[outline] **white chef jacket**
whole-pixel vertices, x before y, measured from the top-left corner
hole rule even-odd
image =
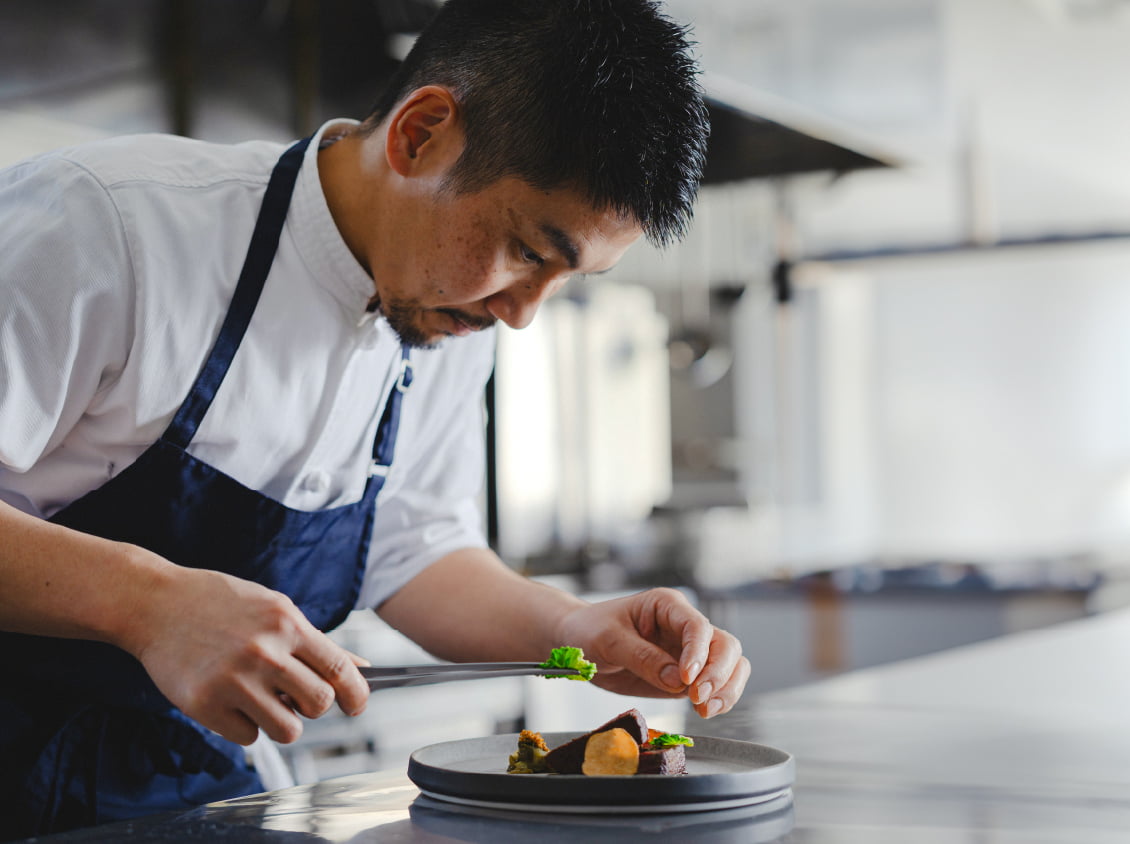
[[[39,156],[0,172],[0,500],[44,518],[121,472],[161,435],[188,392],[219,331],[238,278],[270,171],[285,147],[268,141],[225,146],[171,136],[141,135],[111,139]],[[380,412],[399,368],[400,342],[383,318],[365,314],[374,284],[346,246],[329,213],[317,173],[317,142],[336,120],[321,127],[306,153],[276,256],[246,336],[189,449],[194,456],[293,509],[313,510],[350,503],[362,496]],[[480,500],[485,464],[482,392],[493,365],[494,331],[489,330],[427,350],[413,350],[414,382],[405,398],[393,466],[379,498],[374,533],[358,607],[376,607],[430,563],[458,548],[485,546]]]

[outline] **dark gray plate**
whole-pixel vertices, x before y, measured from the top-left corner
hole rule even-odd
[[[791,789],[796,768],[791,754],[765,745],[711,737],[694,737],[695,747],[687,747],[687,776],[642,775],[619,777],[588,777],[580,775],[506,774],[507,759],[517,746],[517,733],[434,744],[417,750],[410,757],[407,775],[425,794],[435,799],[468,805],[540,812],[646,813],[704,811],[743,806],[770,800]],[[546,744],[553,748],[582,733],[543,733]]]

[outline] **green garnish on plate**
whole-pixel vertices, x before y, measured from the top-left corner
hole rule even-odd
[[[549,659],[538,666],[544,668],[553,668],[574,669],[580,672],[579,675],[555,675],[559,677],[563,676],[568,680],[590,681],[597,671],[595,663],[585,660],[583,650],[579,648],[566,646],[552,649]],[[549,677],[553,679],[557,677]]]
[[[663,747],[677,745],[695,746],[692,738],[678,734],[668,733],[663,733],[650,740],[648,744],[654,747]]]

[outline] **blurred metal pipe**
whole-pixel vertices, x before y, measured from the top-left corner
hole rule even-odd
[[[176,135],[191,136],[193,128],[192,120],[194,95],[197,69],[194,54],[194,45],[197,31],[194,0],[165,0],[159,5],[157,23],[158,59],[167,94],[167,117],[170,131]]]

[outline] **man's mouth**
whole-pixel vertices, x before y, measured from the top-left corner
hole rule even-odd
[[[483,330],[492,327],[496,321],[492,318],[485,318],[476,316],[450,308],[442,308],[437,310],[448,317],[454,327],[449,333],[455,336],[465,336],[477,331]]]

